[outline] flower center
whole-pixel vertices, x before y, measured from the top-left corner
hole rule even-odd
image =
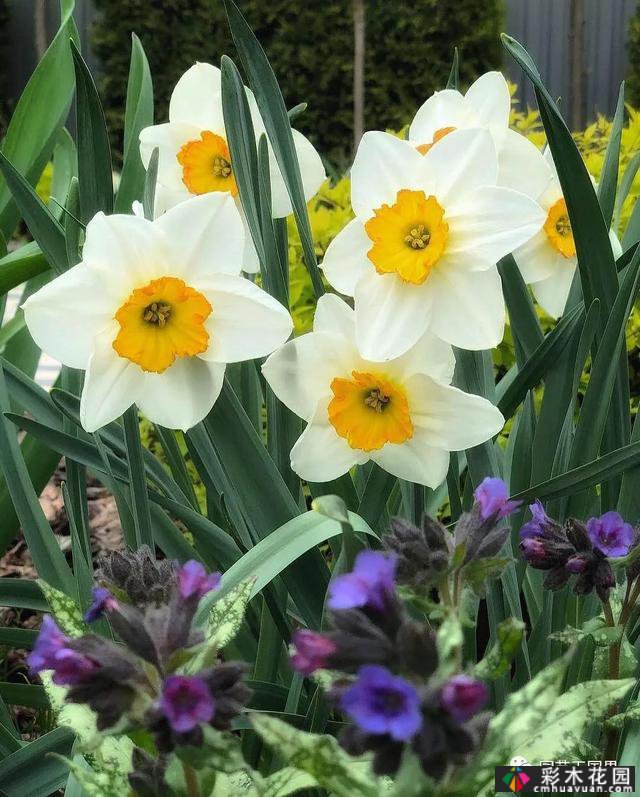
[[[121,328],[112,344],[118,355],[135,363],[148,372],[162,373],[179,357],[194,356],[207,350],[209,342],[209,336],[204,323],[213,310],[210,303],[201,293],[185,284],[183,280],[172,277],[162,277],[134,290],[114,316]]]
[[[334,395],[328,406],[329,420],[339,436],[344,437],[352,448],[367,451],[380,449],[387,443],[401,444],[413,436],[413,427],[406,395],[401,387],[382,375],[352,371],[352,379],[336,378],[331,381],[331,389]]]
[[[239,192],[234,178],[229,149],[224,138],[209,131],[203,131],[200,138],[188,142],[181,147],[176,157],[183,170],[183,182],[192,194],[202,194],[217,191],[229,192],[234,196]]]
[[[568,258],[572,257],[576,255],[576,248],[565,200],[561,198],[550,208],[544,228],[551,245],[564,256]]]
[[[449,229],[444,219],[444,210],[434,196],[427,197],[423,191],[402,189],[398,193],[394,205],[385,204],[375,210],[374,215],[365,225],[365,231],[374,244],[367,254],[379,274],[394,273],[406,282],[420,284],[426,280],[432,269],[445,251]]]
[[[433,145],[450,133],[455,131],[456,127],[451,126],[438,129],[434,134],[431,142],[427,143],[417,146],[417,149],[421,154],[426,155]]]

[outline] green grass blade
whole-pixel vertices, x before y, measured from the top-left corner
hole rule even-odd
[[[48,263],[55,272],[59,274],[65,271],[68,267],[67,252],[63,227],[59,223],[28,182],[6,158],[1,152],[0,154],[0,170],[27,225],[33,237],[38,244]]]
[[[0,420],[0,467],[35,565],[38,575],[53,586],[69,595],[74,595],[73,576],[52,530],[45,517],[30,479],[17,439],[13,425],[3,416]],[[4,414],[10,411],[9,396],[2,366],[0,364],[0,411]]]
[[[312,234],[305,201],[301,175],[293,140],[290,122],[284,100],[275,76],[264,51],[233,0],[223,0],[234,41],[258,105],[272,148],[281,171],[292,203],[295,218],[303,248],[305,263],[310,275],[316,296],[322,296],[324,289],[317,264]]]
[[[67,757],[71,755],[75,737],[71,729],[61,726],[49,732],[15,752],[0,762],[0,783],[2,783],[2,792],[8,797],[47,797],[65,786],[69,775],[69,769],[65,762],[54,755]]]
[[[135,200],[142,200],[145,181],[145,170],[140,156],[139,143],[140,132],[145,128],[152,125],[154,120],[154,103],[152,77],[143,47],[137,36],[133,32],[129,75],[128,77],[124,129],[124,150],[122,171],[115,202],[115,213],[130,213]]]
[[[18,249],[0,258],[0,296],[34,277],[47,272],[50,268],[49,264],[41,249],[35,242],[24,244]]]
[[[139,421],[137,409],[134,405],[124,413],[123,418],[125,445],[130,476],[131,502],[138,547],[145,544],[153,548],[153,537],[147,491],[145,470],[142,445],[140,437]]]
[[[80,191],[81,221],[86,224],[101,210],[108,214],[113,212],[113,187],[112,166],[108,133],[104,113],[95,83],[88,68],[73,40],[71,46],[75,72],[76,88],[76,106],[78,137],[78,176]]]
[[[2,147],[3,154],[27,180],[31,185],[35,185],[51,155],[57,134],[67,118],[73,95],[73,67],[69,47],[69,38],[79,39],[72,15],[75,3],[71,2],[63,13],[59,30],[29,80],[14,110]],[[9,239],[19,219],[19,213],[12,200],[11,192],[5,182],[0,181],[0,229],[5,239]]]
[[[616,108],[598,186],[598,198],[607,227],[611,226],[616,202],[621,142],[625,108],[624,101],[625,86],[623,80],[621,84]]]

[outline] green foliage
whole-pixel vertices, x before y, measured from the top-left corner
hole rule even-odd
[[[461,80],[464,85],[484,71],[499,66],[502,59],[498,36],[502,23],[502,0],[482,3],[474,0],[396,0],[392,2],[367,2],[366,39],[366,128],[400,127],[432,91],[445,85],[450,68],[453,42],[461,49]],[[350,0],[328,0],[319,14],[317,5],[299,0],[246,0],[239,5],[269,57],[289,108],[304,100],[309,104],[298,125],[332,162],[346,165],[352,142],[353,31]],[[209,0],[169,0],[160,4],[151,0],[96,0],[99,15],[94,31],[94,48],[103,65],[102,93],[115,152],[122,153],[122,131],[131,31],[137,32],[148,55],[157,103],[156,120],[165,121],[170,93],[179,76],[197,60],[219,64],[222,53],[234,54],[222,3]]]
[[[629,101],[633,104],[640,104],[640,6],[637,6],[634,14],[629,21],[627,48],[629,63],[628,72],[626,80]]]

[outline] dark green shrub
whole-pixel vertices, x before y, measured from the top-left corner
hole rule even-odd
[[[502,0],[367,0],[366,107],[366,128],[398,128],[409,120],[416,108],[434,89],[443,87],[449,71],[454,43],[461,48],[461,79],[465,84],[482,71],[501,65],[501,50],[498,36],[502,18]],[[289,107],[303,100],[310,105],[297,124],[332,161],[343,162],[351,150],[353,52],[351,0],[326,0],[321,5],[305,0],[240,0],[239,4],[269,56]],[[221,0],[95,0],[101,13],[94,32],[95,49],[103,64],[102,88],[110,122],[118,131],[121,127],[128,66],[130,32],[135,31],[140,36],[150,61],[157,97],[157,120],[165,119],[168,97],[178,76],[197,59],[218,63],[222,52],[234,54]]]
[[[626,98],[632,105],[637,107],[640,102],[640,4],[638,4],[635,13],[630,19],[627,46],[629,59],[628,74],[626,80]]]

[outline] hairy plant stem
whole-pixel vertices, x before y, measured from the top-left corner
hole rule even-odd
[[[196,771],[188,764],[183,759],[182,765],[186,788],[188,797],[200,797],[200,792],[197,775]]]

